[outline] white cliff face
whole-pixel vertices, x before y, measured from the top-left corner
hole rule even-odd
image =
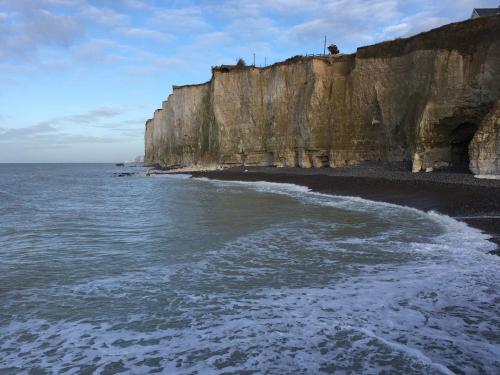
[[[167,166],[216,165],[215,134],[210,128],[214,123],[211,117],[210,94],[210,83],[206,84],[180,87],[174,87],[173,93],[163,104],[162,108],[156,111],[153,118],[146,123],[145,142],[145,162],[156,163]]]
[[[480,142],[478,133],[469,151],[469,143],[476,132],[486,126],[481,124],[500,96],[500,18],[494,17],[453,24],[410,38],[362,48],[354,55],[319,58],[296,58],[265,68],[214,68],[212,79],[207,84],[175,87],[173,93],[147,124],[145,137],[146,161],[173,166],[201,166],[262,165],[310,167],[339,166],[367,161],[412,161],[414,171],[429,170],[449,166],[466,166],[470,162],[470,167],[500,173],[492,160],[498,160],[498,142]],[[489,160],[487,170],[479,160]]]
[[[475,134],[473,139],[469,146],[470,159],[470,170],[475,174],[481,176],[490,175],[500,177],[500,98],[496,103],[496,104],[484,119],[479,129]]]

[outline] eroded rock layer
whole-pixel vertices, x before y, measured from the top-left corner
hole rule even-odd
[[[465,168],[469,165],[475,174],[500,174],[498,130],[499,114],[497,101],[500,95],[500,17],[489,17],[449,25],[406,39],[401,39],[358,49],[356,54],[331,57],[295,58],[265,68],[247,67],[224,67],[213,69],[211,80],[205,84],[175,87],[171,96],[146,124],[145,145],[145,161],[168,166],[193,166],[206,167],[242,165],[319,167],[355,164],[365,161],[412,161],[413,171],[430,170],[444,167]]]

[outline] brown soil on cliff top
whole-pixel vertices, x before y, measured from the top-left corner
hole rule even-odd
[[[258,181],[264,181],[296,184],[308,187],[314,191],[329,194],[355,196],[376,201],[380,201],[417,208],[426,211],[432,210],[443,213],[462,221],[487,233],[492,236],[491,240],[500,246],[500,180],[478,180],[469,174],[447,173],[423,173],[415,174],[406,171],[374,166],[372,167],[350,167],[334,169],[327,168],[323,169],[280,168],[264,167],[237,167],[219,171],[195,172],[190,173],[195,177],[204,177],[223,180]],[[500,255],[499,248],[495,252]]]

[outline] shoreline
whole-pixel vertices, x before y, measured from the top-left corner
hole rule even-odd
[[[416,208],[427,212],[432,210],[449,216],[482,231],[491,236],[490,240],[498,246],[492,253],[500,256],[500,180],[479,180],[467,173],[413,173],[401,170],[389,170],[382,167],[357,167],[314,169],[263,167],[234,167],[222,170],[194,171],[186,172],[195,177],[204,177],[212,179],[240,181],[263,181],[294,184],[309,187],[312,191],[334,195],[354,196],[366,199]],[[176,173],[187,173],[181,170]]]

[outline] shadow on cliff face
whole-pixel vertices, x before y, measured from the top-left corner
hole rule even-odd
[[[474,135],[478,128],[478,125],[470,122],[464,122],[457,126],[450,134],[450,153],[451,165],[450,170],[458,172],[469,172],[469,160],[470,162],[468,147]]]

